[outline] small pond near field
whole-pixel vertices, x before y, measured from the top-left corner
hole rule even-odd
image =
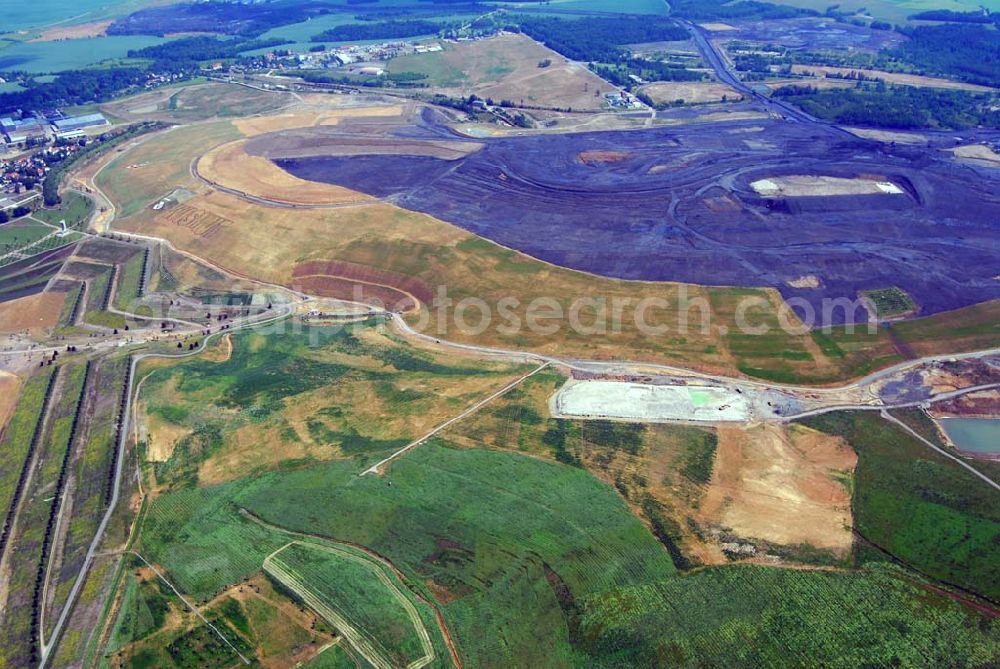
[[[1000,454],[1000,418],[943,418],[938,421],[950,439],[960,449],[971,453],[992,454]]]

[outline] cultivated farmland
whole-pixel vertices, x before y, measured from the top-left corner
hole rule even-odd
[[[411,72],[426,75],[428,84],[446,94],[466,97],[472,94],[497,101],[507,100],[516,105],[531,107],[582,110],[600,110],[605,104],[603,94],[617,90],[614,86],[589,71],[585,65],[571,62],[538,42],[519,34],[504,34],[487,40],[447,44],[443,51],[407,56],[393,60],[390,64],[392,73]],[[548,61],[548,65],[541,67],[542,61]]]

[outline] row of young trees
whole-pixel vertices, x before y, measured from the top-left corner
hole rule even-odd
[[[5,551],[12,529],[15,512],[24,489],[35,453],[41,436],[44,420],[54,389],[57,372],[50,372],[42,402],[18,480],[8,508],[6,512],[2,529],[0,533],[0,556]]]
[[[87,389],[93,366],[93,360],[87,360],[80,391],[70,429],[65,450],[62,459],[43,537],[33,592],[32,603],[31,637],[35,662],[41,659],[38,644],[42,633],[41,626],[43,610],[45,606],[44,596],[46,579],[55,531],[66,486],[66,481],[83,410]]]
[[[105,490],[104,500],[105,506],[109,504],[113,495],[115,480],[119,457],[119,445],[125,437],[126,425],[125,418],[130,397],[133,364],[133,356],[129,355],[125,361],[125,371],[118,408],[118,415],[115,423],[114,440],[111,445],[111,455]]]

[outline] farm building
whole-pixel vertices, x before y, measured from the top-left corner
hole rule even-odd
[[[54,121],[52,125],[59,132],[71,131],[94,126],[108,125],[107,119],[99,113],[89,115],[70,117]]]
[[[80,139],[86,137],[86,133],[81,129],[73,129],[75,130],[59,131],[55,133],[55,138],[63,140],[69,140]]]
[[[29,138],[39,136],[45,134],[45,126],[41,120],[34,118],[28,118],[17,120],[7,117],[0,119],[0,129],[7,136],[7,140],[12,143],[17,143],[22,142]]]

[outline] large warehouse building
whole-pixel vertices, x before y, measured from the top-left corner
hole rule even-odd
[[[62,119],[55,120],[52,124],[56,131],[61,132],[76,130],[95,126],[108,125],[107,119],[98,113],[88,115],[69,117]]]

